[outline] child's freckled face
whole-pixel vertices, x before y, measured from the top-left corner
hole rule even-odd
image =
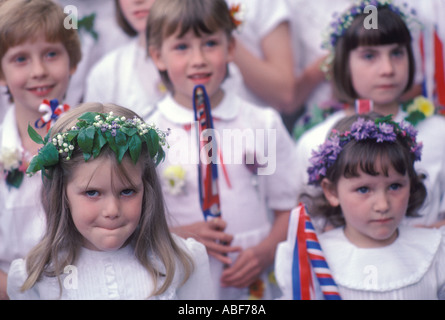
[[[66,93],[69,83],[70,76],[74,73],[75,69],[70,67],[70,60],[67,50],[61,42],[48,42],[42,34],[36,38],[28,40],[21,44],[9,48],[1,60],[1,64],[4,75],[4,79],[0,79],[0,84],[8,87],[16,106],[35,112],[44,99],[56,99],[62,101]]]

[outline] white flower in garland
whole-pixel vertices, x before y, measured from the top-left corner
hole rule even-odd
[[[167,187],[168,192],[173,195],[179,195],[185,193],[186,172],[184,168],[178,165],[172,165],[168,167],[163,171],[163,177]]]

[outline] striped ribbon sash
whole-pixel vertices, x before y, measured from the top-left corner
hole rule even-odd
[[[193,108],[194,106],[195,120],[198,125],[198,144],[199,148],[198,177],[200,202],[205,221],[210,217],[217,217],[221,216],[218,180],[218,170],[216,160],[218,156],[217,144],[210,132],[213,127],[213,121],[211,113],[211,109],[209,99],[204,86],[199,85],[194,88]],[[205,150],[208,150],[204,158],[200,153]],[[203,162],[203,158],[207,160]]]
[[[301,203],[298,209],[298,221],[296,241],[294,249],[294,255],[292,268],[293,288],[293,295],[295,300],[308,300],[315,299],[316,295],[313,277],[314,273],[322,293],[325,300],[341,300],[338,288],[333,278],[319,243],[316,233],[309,216],[306,212],[305,207]]]

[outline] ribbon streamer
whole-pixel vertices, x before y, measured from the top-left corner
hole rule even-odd
[[[201,208],[203,212],[204,218],[206,220],[210,217],[220,217],[221,215],[218,180],[218,171],[217,164],[211,159],[217,159],[218,153],[217,144],[213,137],[210,135],[207,142],[202,139],[207,134],[206,130],[213,129],[213,119],[212,119],[210,102],[204,86],[198,85],[194,88],[193,97],[193,103],[195,118],[195,120],[198,124],[198,140],[199,150],[198,173],[199,193]],[[207,149],[208,144],[210,148],[207,154],[208,157],[205,163],[202,161],[201,150]]]
[[[35,122],[35,128],[39,129],[46,126],[48,132],[51,127],[59,117],[62,113],[66,112],[71,108],[66,104],[60,105],[57,99],[54,99],[50,101],[45,99],[39,107],[39,112],[44,113],[44,115]]]
[[[323,253],[313,226],[309,216],[306,212],[304,205],[300,204],[296,210],[298,211],[297,224],[297,231],[295,243],[292,270],[293,296],[294,300],[310,300],[316,298],[315,286],[313,276],[314,274],[325,300],[341,300],[338,288],[333,278]]]

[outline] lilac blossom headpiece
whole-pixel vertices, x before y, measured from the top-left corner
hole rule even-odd
[[[344,146],[352,140],[360,141],[369,140],[373,140],[377,143],[390,142],[395,142],[398,137],[402,138],[407,144],[411,152],[414,156],[414,161],[420,161],[421,157],[422,143],[416,143],[417,130],[410,124],[405,122],[397,123],[390,120],[392,115],[374,120],[367,120],[360,118],[352,124],[350,130],[342,133],[333,130],[331,135],[318,149],[318,151],[313,150],[310,160],[311,165],[307,171],[309,175],[309,184],[315,185],[319,185],[321,181],[326,175],[327,169],[333,165],[337,159]]]
[[[341,14],[337,13],[334,13],[332,22],[328,26],[323,35],[322,48],[327,49],[329,54],[321,68],[326,74],[329,70],[329,68],[334,58],[334,49],[339,39],[344,35],[346,31],[352,24],[356,17],[362,14],[367,14],[369,6],[372,6],[378,9],[384,8],[388,8],[393,12],[400,16],[404,21],[408,28],[413,30],[420,27],[422,25],[416,17],[416,11],[413,9],[409,10],[407,3],[404,3],[402,8],[394,4],[392,0],[356,0],[353,6]]]

